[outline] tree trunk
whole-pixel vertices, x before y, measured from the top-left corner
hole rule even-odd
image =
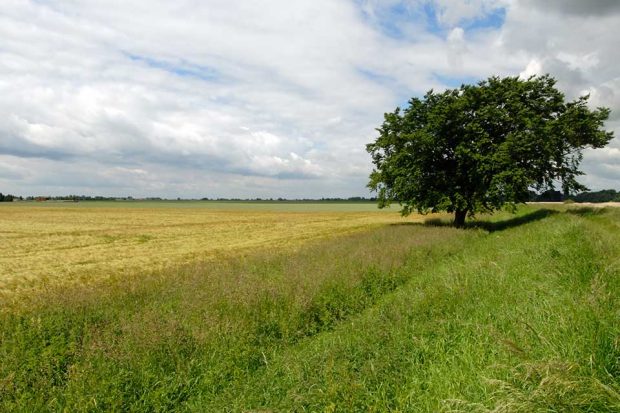
[[[456,210],[455,213],[454,226],[457,228],[463,228],[465,224],[465,219],[467,214],[467,210]]]

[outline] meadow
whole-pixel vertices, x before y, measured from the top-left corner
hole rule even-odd
[[[0,314],[0,411],[89,411],[358,412],[620,412],[620,208],[543,207],[523,206],[515,215],[504,213],[480,218],[461,231],[450,227],[442,217],[401,219],[392,212],[360,211],[265,211],[265,219],[285,219],[282,231],[302,218],[307,226],[328,218],[307,237],[275,240],[264,236],[265,248],[230,248],[230,253],[215,257],[199,254],[186,262],[119,276],[95,277],[96,281],[50,284],[6,301]],[[208,214],[204,209],[188,207],[178,214]],[[138,208],[130,223],[149,212]],[[79,205],[63,213],[79,215]],[[42,229],[32,214],[30,226]],[[244,216],[241,209],[222,213]]]

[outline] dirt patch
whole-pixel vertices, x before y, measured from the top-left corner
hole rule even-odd
[[[576,205],[581,206],[596,207],[600,208],[607,207],[620,207],[620,202],[606,202],[602,203],[577,203],[573,205]]]
[[[593,202],[574,203],[566,204],[562,202],[529,202],[526,204],[535,205],[559,205],[579,207],[594,207],[598,208],[611,207],[620,207],[620,202],[614,202],[592,203]]]

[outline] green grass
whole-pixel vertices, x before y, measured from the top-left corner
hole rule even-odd
[[[125,281],[110,280],[95,286],[43,292],[4,309],[0,318],[0,411],[315,411],[620,412],[620,209],[539,211],[524,207],[516,218],[504,213],[460,231],[440,225],[395,225],[309,245],[297,252],[267,254],[196,265]]]

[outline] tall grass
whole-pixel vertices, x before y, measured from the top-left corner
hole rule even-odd
[[[541,213],[526,208],[517,219],[503,216],[463,232],[442,226],[396,225],[310,245],[297,252],[265,254],[197,265],[126,281],[113,279],[89,286],[43,292],[6,308],[0,317],[0,410],[29,411],[173,411],[478,411],[483,412],[616,411],[620,410],[620,213],[616,210]]]

